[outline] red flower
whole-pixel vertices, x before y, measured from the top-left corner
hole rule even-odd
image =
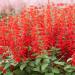
[[[75,66],[75,52],[72,56],[72,65]]]
[[[5,52],[4,49],[0,48],[0,55],[4,53]]]
[[[57,7],[53,6],[52,6],[48,4],[48,6],[44,8],[45,7],[40,8],[40,9],[34,6],[27,9],[27,8],[23,10],[22,11],[21,13],[13,16],[3,17],[0,22],[0,46],[2,46],[2,48],[0,48],[0,54],[2,54],[7,51],[9,50],[10,51],[12,55],[14,60],[18,62],[23,61],[21,60],[26,61],[26,59],[31,58],[31,59],[35,59],[36,55],[34,57],[33,54],[38,54],[43,53],[43,50],[47,50],[47,52],[49,48],[53,47],[53,46],[61,49],[61,54],[58,55],[62,55],[61,56],[67,52],[67,54],[64,58],[65,60],[66,58],[66,60],[72,56],[75,51],[75,31],[74,33],[75,27],[74,20],[74,16],[73,16],[75,11],[74,9],[74,5],[73,7],[71,6],[67,6],[64,8],[60,8],[59,10],[57,5]],[[8,47],[10,49],[5,50],[4,47]],[[5,57],[9,54],[6,54],[2,57],[5,58],[7,58]],[[30,45],[31,49],[30,52],[28,49]],[[73,63],[74,61],[74,56],[73,58]],[[62,5],[64,4],[59,4]]]
[[[18,62],[21,62],[21,58],[18,56],[13,58],[16,60],[14,61]]]

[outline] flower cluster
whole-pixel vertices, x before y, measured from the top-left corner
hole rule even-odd
[[[60,48],[61,49],[61,53],[57,56],[63,57],[61,56],[64,55],[63,59],[65,60],[73,56],[73,64],[75,64],[75,34],[74,29],[75,31],[75,13],[74,15],[75,10],[74,6],[66,6],[65,8],[61,8],[49,5],[46,7],[38,7],[40,8],[32,6],[28,8],[24,9],[23,9],[21,13],[16,15],[3,16],[1,20],[0,21],[0,55],[10,56],[9,55],[9,54],[13,56],[12,58],[16,61],[18,62],[22,61],[26,61],[28,58],[33,59],[37,57],[35,56],[37,56],[44,53],[45,49],[50,55],[49,49],[52,47]],[[5,54],[6,53],[8,54]]]

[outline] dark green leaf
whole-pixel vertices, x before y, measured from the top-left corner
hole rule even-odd
[[[18,69],[14,71],[14,75],[25,75],[25,72],[20,70],[21,69]]]

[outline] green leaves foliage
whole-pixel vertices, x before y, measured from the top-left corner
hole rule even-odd
[[[65,63],[67,62],[62,61],[59,60],[59,57],[58,59],[56,55],[57,53],[56,54],[57,50],[60,50],[58,49],[53,47],[51,50],[52,54],[53,55],[48,56],[48,54],[39,55],[35,60],[28,59],[26,62],[22,62],[17,64],[18,65],[14,65],[15,67],[14,71],[12,73],[9,69],[10,64],[6,63],[8,64],[5,64],[5,69],[8,69],[7,73],[3,75],[14,75],[12,74],[17,75],[74,75],[75,73],[75,67],[72,66],[72,65]],[[72,59],[68,59],[67,61],[68,62]]]

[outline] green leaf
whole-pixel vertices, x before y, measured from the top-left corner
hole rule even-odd
[[[45,73],[45,75],[54,75],[54,73]]]
[[[64,67],[64,70],[68,69],[72,67],[71,65],[68,65]]]
[[[50,62],[50,60],[48,59],[44,59],[43,62],[45,64],[49,64]]]
[[[20,66],[20,70],[23,70],[26,66],[28,64],[24,63]]]
[[[33,72],[34,71],[40,72],[40,66],[35,67],[37,68],[33,68]]]
[[[53,61],[55,61],[57,59],[56,56],[53,55],[50,59]]]
[[[0,71],[0,75],[2,74],[2,71]]]
[[[64,65],[66,63],[64,62],[55,61],[54,63],[58,65]]]
[[[71,72],[75,71],[75,67],[74,67],[70,65],[66,65],[68,66],[64,67],[64,70],[67,72]]]
[[[41,58],[48,59],[49,59],[48,55],[42,55]]]
[[[48,66],[48,64],[42,64],[41,67],[41,71],[47,70],[46,69]]]
[[[0,16],[0,20],[2,18],[1,14]]]
[[[12,60],[10,61],[11,65],[15,66],[19,63],[15,63],[15,62],[16,61]]]
[[[53,68],[52,71],[54,73],[60,73],[60,70],[57,68]]]
[[[35,65],[35,64],[32,60],[29,64],[29,66],[34,67]]]
[[[5,70],[6,69],[10,67],[10,64],[8,62],[5,66]]]
[[[72,72],[66,72],[66,74],[64,75],[72,75]]]
[[[71,68],[74,72],[75,70],[75,66],[72,66]]]
[[[75,75],[75,72],[73,72],[72,75]]]
[[[72,73],[74,71],[70,69],[71,70],[66,70],[67,72]]]
[[[41,58],[37,58],[35,61],[35,64],[38,65],[39,65],[39,64],[41,60]]]

